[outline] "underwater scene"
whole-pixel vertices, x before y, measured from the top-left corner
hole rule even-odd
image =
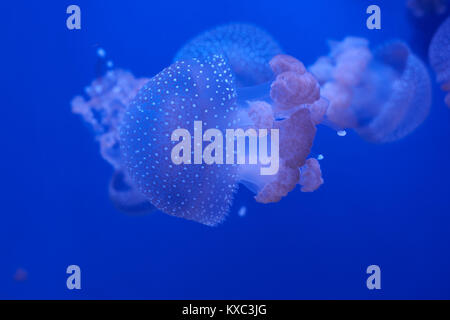
[[[1,165],[4,178],[0,227],[0,299],[285,299],[450,299],[450,1],[443,0],[189,1],[76,1],[4,3],[1,32],[4,40],[2,89],[4,114]]]

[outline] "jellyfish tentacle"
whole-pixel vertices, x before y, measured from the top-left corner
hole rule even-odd
[[[117,209],[126,213],[138,214],[141,213],[147,213],[155,210],[155,207],[151,205],[143,194],[138,191],[132,182],[125,170],[116,170],[113,174],[109,186],[109,192],[110,198],[113,203]]]
[[[145,78],[135,78],[130,72],[120,69],[113,69],[108,71],[105,75],[94,80],[86,89],[87,100],[82,96],[78,96],[74,97],[71,104],[73,113],[81,116],[85,123],[89,124],[93,130],[95,137],[99,144],[101,157],[110,164],[115,170],[111,179],[109,187],[109,194],[110,198],[117,208],[127,213],[146,212],[154,211],[155,208],[148,203],[142,195],[138,193],[135,187],[124,173],[124,165],[120,154],[119,137],[119,125],[125,112],[126,107],[135,96],[140,89],[149,79]]]
[[[301,192],[312,192],[318,189],[324,182],[318,160],[314,158],[310,158],[306,160],[305,165],[301,167],[301,172],[299,182],[301,186]]]

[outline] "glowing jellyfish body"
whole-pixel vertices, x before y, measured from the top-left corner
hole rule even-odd
[[[100,152],[102,156],[115,170],[109,186],[109,192],[112,202],[121,210],[127,212],[141,212],[150,211],[154,209],[142,194],[138,192],[123,169],[119,146],[119,135],[118,128],[126,108],[132,99],[148,79],[137,79],[129,72],[118,69],[107,71],[105,76],[99,78],[93,81],[91,85],[86,88],[87,100],[81,96],[76,96],[72,101],[72,112],[81,116],[85,122],[91,126],[100,145]],[[104,52],[99,49],[99,56],[104,57]]]
[[[218,56],[178,61],[151,79],[140,91],[127,109],[120,131],[120,145],[125,165],[133,182],[152,204],[165,213],[213,226],[223,221],[229,210],[238,181],[242,182],[256,193],[255,199],[261,203],[277,202],[297,185],[315,136],[317,115],[324,112],[321,108],[325,107],[318,94],[319,86],[317,82],[311,82],[311,75],[304,70],[295,69],[298,64],[290,62],[282,71],[276,68],[280,61],[271,65],[277,77],[273,83],[240,91],[236,90],[233,73],[227,59]],[[262,163],[229,164],[220,150],[226,142],[209,136],[202,130],[213,128],[221,131],[242,129],[279,129],[279,146],[278,171],[272,175],[260,175]],[[304,168],[310,178],[305,178],[311,192],[321,184],[318,163]],[[207,164],[201,159],[196,159],[196,149],[206,150],[213,144],[219,148],[214,151],[215,162]],[[179,130],[192,132],[187,139],[183,135],[182,142],[187,142],[180,154],[176,153],[174,158],[187,156],[186,161],[174,163],[173,151],[180,139]],[[293,88],[310,94],[300,96]],[[268,139],[275,133],[266,131]],[[200,127],[193,122],[201,121]]]
[[[175,61],[196,58],[202,59],[214,55],[220,55],[227,59],[235,75],[236,87],[260,84],[269,81],[272,77],[272,72],[268,64],[271,59],[282,52],[281,48],[273,38],[265,31],[253,25],[238,23],[225,24],[203,33],[191,40],[176,54]]]
[[[445,102],[449,108],[450,106],[450,18],[447,18],[439,28],[435,34],[430,45],[429,51],[429,55],[430,63],[437,75],[437,80],[441,85],[442,90],[448,92],[445,98]]]
[[[389,43],[379,48],[373,52],[369,50],[367,40],[359,38],[347,38],[340,42],[332,42],[330,55],[319,59],[309,69],[318,79],[321,86],[321,93],[330,103],[326,116],[329,124],[337,129],[354,128],[360,136],[371,142],[383,143],[397,140],[403,138],[419,126],[427,117],[431,103],[431,85],[429,75],[425,66],[410,50],[406,44],[398,41]]]

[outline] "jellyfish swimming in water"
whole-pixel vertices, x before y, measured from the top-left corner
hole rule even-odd
[[[437,82],[441,85],[441,89],[447,93],[445,97],[445,102],[448,107],[450,107],[450,17],[448,17],[439,28],[435,34],[430,45],[429,52],[429,57],[430,63],[433,69],[437,75]]]
[[[328,106],[327,101],[319,96],[320,87],[314,76],[306,70],[303,64],[291,56],[277,54],[268,64],[274,80],[251,87],[237,89],[234,74],[228,58],[216,55],[206,57],[178,60],[155,76],[142,87],[127,109],[120,127],[120,146],[123,162],[134,185],[154,206],[165,213],[211,226],[221,223],[228,214],[238,182],[255,192],[255,201],[262,203],[278,202],[299,184],[304,192],[315,191],[323,182],[318,160],[308,158],[316,132],[316,125],[321,122]],[[269,162],[260,161],[262,156],[277,168],[271,174],[261,174]],[[259,161],[252,161],[251,152],[258,149]],[[262,147],[261,141],[271,140],[270,147]],[[204,155],[208,153],[214,161],[207,162]],[[222,131],[227,133],[225,143],[222,135]],[[248,138],[243,144],[239,137]],[[225,156],[223,150],[224,145],[227,151]]]
[[[431,84],[429,75],[425,66],[418,57],[414,55],[406,44],[400,41],[393,41],[386,44],[373,51],[369,49],[368,41],[362,38],[348,37],[340,42],[330,42],[331,51],[328,56],[320,57],[308,70],[315,75],[321,85],[321,95],[329,101],[325,123],[339,130],[350,128],[354,129],[359,135],[368,141],[378,143],[390,142],[403,138],[417,128],[427,117],[431,104]]]
[[[109,194],[112,201],[115,206],[122,211],[129,213],[140,213],[153,211],[155,209],[136,188],[131,181],[127,173],[123,166],[119,146],[119,134],[118,127],[126,108],[132,99],[148,79],[144,78],[138,79],[133,76],[130,72],[119,69],[108,70],[106,75],[97,78],[85,89],[88,100],[81,96],[77,96],[71,101],[72,108],[72,112],[81,116],[84,121],[92,127],[96,139],[99,143],[101,156],[115,169],[109,185]],[[103,58],[103,51],[99,51],[99,55]]]
[[[236,87],[251,86],[264,83],[272,79],[273,73],[268,64],[271,59],[275,56],[282,53],[280,46],[268,33],[260,28],[250,24],[240,23],[230,23],[228,24],[219,26],[205,32],[195,37],[183,46],[175,56],[174,61],[187,60],[194,58],[202,59],[214,55],[220,55],[227,60],[235,76]]]

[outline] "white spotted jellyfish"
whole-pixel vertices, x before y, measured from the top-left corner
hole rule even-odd
[[[318,83],[301,62],[287,55],[278,55],[270,60],[269,67],[275,80],[258,86],[237,89],[233,72],[228,60],[221,56],[213,56],[177,61],[154,77],[141,89],[126,111],[120,130],[120,146],[124,163],[131,179],[141,193],[157,208],[167,214],[214,226],[222,222],[229,211],[238,182],[242,183],[256,193],[255,200],[262,203],[278,202],[299,184],[304,192],[315,191],[323,182],[318,161],[308,157],[316,132],[316,125],[321,122],[327,107],[326,101],[320,97]],[[201,121],[204,127],[222,130],[239,128],[248,129],[279,129],[279,169],[275,175],[260,175],[261,164],[227,164],[223,162],[211,164],[186,163],[176,164],[172,161],[171,149],[178,143],[170,138],[174,130],[181,128],[194,128],[194,121]],[[201,149],[208,145],[202,140]],[[190,155],[193,150],[186,150]],[[210,141],[203,135],[205,141]]]
[[[235,76],[235,82],[237,87],[250,86],[264,83],[272,79],[273,75],[268,63],[275,56],[282,53],[280,46],[268,33],[260,28],[250,24],[240,23],[232,23],[218,26],[195,37],[184,45],[176,54],[174,61],[186,60],[194,58],[203,59],[213,55],[220,55],[225,58],[233,71]]]
[[[447,93],[445,97],[445,101],[446,105],[450,108],[450,18],[447,18],[442,24],[436,32],[431,42],[429,50],[429,57],[430,63],[437,76],[437,82],[441,85],[441,89]]]
[[[309,69],[317,78],[321,86],[321,95],[329,101],[325,123],[339,130],[350,128],[354,129],[359,135],[368,141],[376,143],[383,143],[399,140],[415,130],[427,117],[431,104],[431,82],[427,69],[420,59],[414,55],[406,44],[400,41],[393,41],[386,44],[373,51],[369,50],[368,41],[362,38],[347,37],[341,42],[330,42],[331,51],[328,56],[320,57]]]

